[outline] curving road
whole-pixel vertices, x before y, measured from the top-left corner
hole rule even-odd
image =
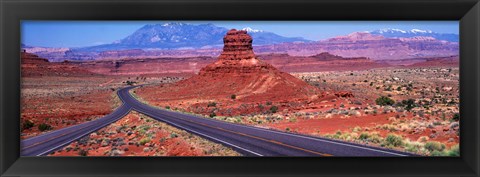
[[[140,102],[132,96],[128,91],[135,87],[127,87],[118,91],[118,95],[124,104],[118,108],[111,114],[99,119],[74,126],[58,130],[22,141],[21,156],[35,156],[44,155],[64,146],[73,141],[78,139],[112,123],[126,115],[130,110],[134,110],[149,116],[154,119],[164,122],[170,125],[232,148],[241,153],[247,156],[411,156],[412,154],[374,147],[360,145],[316,137],[283,132],[250,126],[230,123],[172,111],[155,108]]]

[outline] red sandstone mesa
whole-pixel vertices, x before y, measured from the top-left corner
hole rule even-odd
[[[95,74],[91,72],[86,69],[80,67],[76,64],[71,63],[67,62],[59,62],[53,63],[44,58],[41,58],[36,55],[22,51],[21,56],[21,67],[22,77],[28,77],[51,76],[90,76]]]

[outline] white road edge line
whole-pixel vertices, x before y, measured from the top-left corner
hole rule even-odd
[[[50,151],[65,145],[66,144],[70,143],[88,134],[90,134],[95,131],[91,131],[93,132],[88,132],[79,136],[76,137],[70,141],[65,142],[67,143],[62,143],[62,144],[43,152],[35,156],[41,156],[49,152]],[[122,115],[118,120],[126,116],[130,111],[131,113],[131,109],[128,109],[130,110],[125,113],[127,114]],[[114,122],[117,121],[117,120],[113,121],[107,123],[109,124],[106,124],[106,126],[102,126],[100,129],[109,125]]]
[[[407,156],[409,155],[399,154],[397,153],[380,150],[375,149],[371,148],[365,147],[349,144],[338,142],[328,140],[320,139],[312,137],[304,136],[295,134],[291,134],[277,131],[269,130],[271,129],[262,128],[251,126],[240,125],[226,122],[225,123],[239,127],[245,127],[260,130],[268,131],[274,133],[282,134],[290,136],[295,136],[297,137],[310,139],[312,140],[325,142],[335,144],[343,145],[351,147],[364,149],[373,151],[385,153],[394,155],[403,156]],[[216,120],[211,120],[214,121],[218,121]],[[220,122],[219,120],[218,122]]]
[[[293,134],[288,134],[281,132],[272,131],[267,129],[262,129],[265,130],[266,130],[270,132],[282,134],[294,136],[304,138],[310,139],[312,140],[325,142],[329,143],[342,145],[351,147],[363,149],[379,152],[395,155],[402,156],[407,156],[409,155],[400,154],[386,151],[374,149],[366,147],[359,146],[348,144],[337,142],[327,140],[312,138],[313,137],[304,136]],[[260,128],[254,127],[251,128],[255,128],[259,129]]]
[[[122,102],[122,105],[121,105],[116,108],[111,113],[97,119],[90,121],[75,125],[74,125],[60,129],[49,132],[36,136],[27,139],[21,140],[24,142],[32,141],[33,138],[37,139],[50,134],[56,131],[66,131],[71,129],[75,127],[84,126],[90,126],[86,124],[89,124],[105,117],[113,113],[123,106],[125,106],[125,102],[119,94],[118,90],[117,92],[117,95]]]

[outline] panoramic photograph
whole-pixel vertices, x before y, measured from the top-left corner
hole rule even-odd
[[[438,156],[460,157],[459,66],[459,21],[57,21],[23,20],[21,24],[21,85],[20,156],[229,156],[263,156],[284,157],[288,156],[353,157]]]

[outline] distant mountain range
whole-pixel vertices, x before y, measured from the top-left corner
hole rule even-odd
[[[144,26],[125,38],[113,43],[95,46],[72,49],[74,51],[91,51],[98,52],[112,50],[143,49],[193,49],[217,47],[221,47],[223,44],[223,37],[229,29],[223,27],[219,27],[212,24],[201,24],[197,25],[185,23],[166,23],[162,24],[149,24]],[[289,42],[311,42],[311,41],[298,37],[286,37],[278,35],[274,33],[260,30],[255,30],[247,27],[243,29],[248,31],[250,35],[254,38],[253,45],[265,45]]]
[[[323,52],[328,52],[328,53],[344,57],[367,57],[374,60],[393,60],[417,58],[439,57],[446,56],[452,56],[459,55],[459,47],[458,42],[451,42],[443,40],[439,40],[432,37],[424,36],[404,37],[397,37],[391,38],[380,35],[372,34],[368,32],[355,32],[344,36],[339,36],[312,43],[306,43],[288,44],[286,43],[262,46],[255,48],[256,53],[287,53],[294,56],[311,56]]]
[[[459,55],[458,34],[448,34],[438,33],[428,30],[413,29],[408,31],[399,29],[384,29],[366,32],[356,32],[342,36],[338,36],[324,40],[312,41],[297,37],[286,37],[273,33],[247,27],[243,28],[253,39],[254,49],[257,54],[282,53],[297,56],[309,56],[325,52],[344,57],[366,57],[376,60],[393,60],[424,57],[433,57]],[[22,48],[30,52],[52,61],[75,60],[88,60],[134,58],[182,57],[205,56],[217,57],[223,45],[223,37],[229,29],[211,24],[202,24],[196,25],[184,23],[165,23],[163,24],[150,24],[144,26],[125,38],[109,44],[78,48],[57,48],[35,47],[22,43]]]
[[[437,33],[430,30],[413,29],[409,30],[405,30],[389,28],[385,28],[387,29],[382,29],[369,32],[369,33],[379,35],[390,38],[408,38],[412,37],[421,36],[432,37],[439,40],[443,40],[451,42],[459,42],[459,34]]]

